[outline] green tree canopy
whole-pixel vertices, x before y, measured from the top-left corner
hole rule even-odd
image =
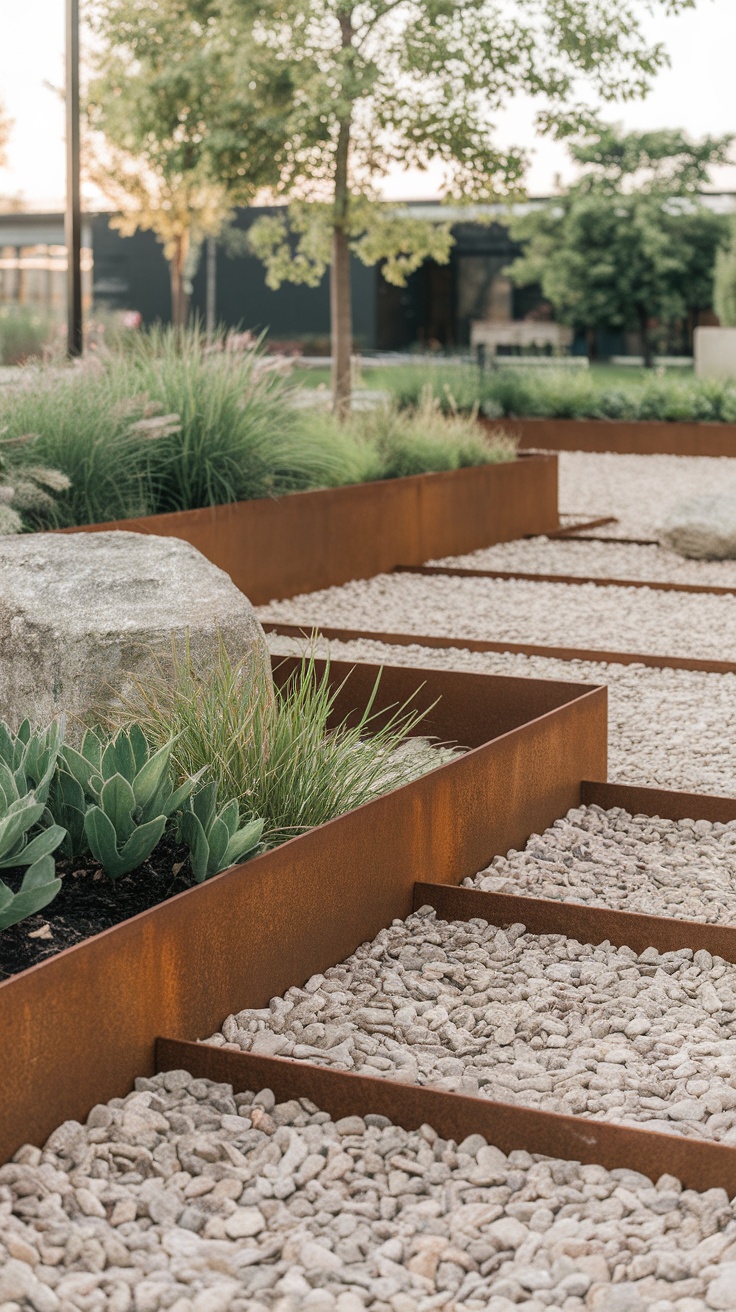
[[[651,320],[667,323],[680,319],[695,323],[698,311],[712,304],[715,255],[728,236],[728,220],[705,207],[699,197],[713,164],[727,162],[732,138],[708,138],[695,144],[679,131],[623,134],[607,126],[571,145],[569,152],[582,169],[581,178],[559,197],[513,220],[511,234],[526,247],[508,271],[517,286],[538,283],[561,321],[586,330],[591,341],[598,326],[639,330],[647,365],[652,364]]]
[[[248,38],[247,28],[257,7],[239,3],[239,40],[233,41],[231,23],[224,21],[220,5],[212,0],[94,0],[90,20],[95,39],[91,56],[93,75],[88,88],[87,119],[93,145],[87,172],[120,212],[114,223],[128,236],[138,228],[152,229],[163,245],[171,271],[173,323],[180,325],[186,321],[188,306],[187,278],[203,237],[218,235],[230,217],[234,203],[251,201],[258,186],[279,181],[284,135],[283,97],[278,69],[269,69],[267,77],[256,61],[268,54]]]
[[[266,264],[268,282],[318,282],[330,264],[335,408],[343,412],[349,404],[352,321],[349,266],[351,251],[367,264],[380,263],[387,278],[399,283],[428,256],[447,261],[452,242],[449,224],[429,229],[396,208],[376,203],[382,180],[393,166],[425,168],[438,161],[444,168],[446,197],[455,200],[487,200],[514,193],[520,183],[525,162],[521,151],[500,149],[492,132],[494,117],[519,91],[536,98],[539,128],[565,135],[590,120],[591,104],[643,95],[654,72],[667,60],[663,47],[646,41],[640,19],[655,6],[673,14],[693,4],[688,0],[525,0],[264,0],[254,32],[259,43],[271,52],[277,68],[288,71],[294,88],[280,192],[292,202],[288,215],[264,220],[253,232],[253,247]],[[236,20],[240,0],[225,0]]]

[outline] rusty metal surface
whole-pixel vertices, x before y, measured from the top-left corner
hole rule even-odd
[[[608,536],[592,534],[574,534],[570,533],[558,540],[567,541],[599,542],[618,545],[659,546],[660,544],[658,540],[653,538],[641,538]]]
[[[268,1058],[223,1048],[160,1038],[157,1045],[157,1070],[187,1069],[194,1076],[232,1085],[236,1092],[270,1088],[280,1102],[305,1096],[336,1119],[349,1115],[381,1114],[408,1130],[428,1123],[444,1138],[458,1142],[477,1132],[505,1153],[519,1149],[548,1156],[616,1168],[634,1169],[655,1181],[663,1174],[675,1175],[687,1189],[724,1188],[732,1198],[736,1193],[736,1149],[720,1144],[585,1118],[560,1114],[336,1070],[282,1058]]]
[[[226,572],[255,605],[386,572],[399,563],[417,564],[436,557],[461,554],[529,534],[542,535],[558,528],[557,456],[547,455],[491,465],[300,493],[281,497],[108,523],[63,531],[86,532],[117,529],[182,538],[193,545]]]
[[[231,1011],[263,1004],[343,958],[393,920],[411,912],[414,881],[447,882],[464,879],[580,802],[580,780],[606,775],[606,688],[422,670],[413,672],[414,686],[424,684],[425,705],[442,698],[433,723],[444,738],[464,741],[475,749],[420,779],[223,874],[0,984],[0,1048],[6,1058],[0,1095],[0,1162],[25,1141],[40,1143],[64,1119],[84,1119],[93,1104],[127,1092],[135,1077],[153,1071],[155,1038],[161,1034],[191,1039],[211,1034]],[[385,667],[380,687],[385,703],[401,700],[413,680],[410,669]],[[372,687],[378,667],[359,666],[354,677]],[[333,661],[330,677],[338,685],[352,667]],[[501,736],[475,746],[496,725]]]
[[[653,945],[660,952],[676,951],[683,948],[704,949],[731,962],[736,961],[736,926],[710,924],[615,910],[602,906],[461,888],[418,882],[415,886],[415,910],[423,905],[432,905],[443,920],[483,919],[494,925],[524,924],[529,932],[536,934],[560,934],[584,943],[598,944],[608,941],[617,946],[628,946],[638,953]]]
[[[573,585],[592,585],[598,587],[618,587],[673,592],[721,595],[736,595],[736,587],[699,585],[684,583],[660,582],[599,576],[583,576],[549,573],[491,570],[459,567],[422,565],[412,566],[399,565],[392,572],[472,578],[485,578],[510,582],[515,580]]]
[[[283,636],[302,638],[317,634],[328,640],[346,642],[366,640],[397,646],[419,646],[433,648],[536,655],[566,661],[580,660],[589,662],[623,664],[639,664],[654,668],[670,668],[711,673],[736,673],[736,662],[688,658],[664,655],[615,651],[600,649],[547,646],[538,644],[473,639],[462,636],[444,636],[415,633],[397,633],[386,631],[345,629],[316,625],[311,628],[305,626],[266,621],[262,624],[265,631]]]
[[[641,814],[673,820],[688,819],[703,819],[711,822],[728,823],[736,819],[736,798],[691,793],[647,787],[591,781],[585,781],[582,786],[582,804],[597,805],[604,809],[619,807],[634,815]]]
[[[617,516],[605,516],[601,517],[585,520],[575,524],[561,527],[548,534],[547,536],[554,539],[569,537],[572,534],[578,533],[596,528],[602,527],[619,522]]]
[[[575,420],[528,418],[515,420],[487,421],[485,426],[491,429],[501,427],[518,438],[520,449],[532,450],[602,452],[625,454],[730,457],[736,456],[736,424],[651,421],[625,422],[589,419]]]

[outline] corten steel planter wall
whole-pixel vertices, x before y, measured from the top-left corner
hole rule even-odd
[[[258,1005],[349,955],[358,945],[412,909],[415,882],[459,882],[579,802],[582,778],[606,778],[606,689],[577,684],[386,667],[375,709],[386,711],[423,683],[420,705],[440,700],[418,730],[471,748],[465,755],[413,782],[242,866],[227,872],[0,984],[0,1049],[7,1057],[0,1090],[0,1162],[25,1141],[40,1143],[64,1119],[85,1117],[91,1105],[127,1091],[135,1076],[154,1072],[157,1036],[194,1040],[217,1029],[228,1012]],[[358,666],[342,692],[336,715],[364,706],[377,674],[376,666]],[[334,662],[330,676],[338,685],[352,667]],[[282,681],[297,665],[287,660],[275,672]]]
[[[267,499],[95,525],[64,532],[118,529],[183,538],[226,572],[255,605],[386,572],[401,564],[413,565],[440,556],[460,554],[527,535],[545,534],[559,528],[556,456],[539,456],[492,465],[294,494],[277,499]]]
[[[516,436],[521,450],[608,452],[622,454],[736,457],[736,424],[651,421],[622,422],[611,420],[585,419],[574,420],[533,418],[492,421],[488,425],[491,429],[500,427]]]

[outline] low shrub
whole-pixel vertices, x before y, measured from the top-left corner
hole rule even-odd
[[[50,350],[61,342],[58,324],[47,314],[22,306],[7,306],[0,308],[0,366],[16,366],[40,359]]]
[[[482,373],[469,365],[441,366],[415,366],[414,376],[397,378],[396,395],[401,405],[416,405],[422,379],[440,408],[446,413],[459,411],[471,414],[477,409],[488,418],[544,418],[575,419],[594,418],[624,421],[736,422],[736,384],[727,380],[684,378],[657,371],[642,379],[640,374],[632,373],[632,380],[609,388],[594,371],[545,368],[500,368]]]
[[[395,401],[375,409],[355,413],[342,425],[331,415],[314,413],[305,417],[305,428],[336,444],[354,452],[356,481],[395,478],[500,462],[514,458],[516,446],[513,440],[500,432],[489,439],[478,426],[476,410],[466,415],[454,409],[445,414],[440,400],[426,386],[415,409],[405,410]]]

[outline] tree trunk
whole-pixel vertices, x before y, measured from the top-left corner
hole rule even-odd
[[[342,418],[349,414],[351,402],[352,303],[352,293],[350,275],[350,253],[347,235],[343,229],[336,224],[333,231],[331,277],[331,336],[333,409],[335,414]]]
[[[585,331],[587,351],[588,357],[590,361],[595,361],[598,355],[597,342],[597,329],[593,326],[588,326]]]
[[[648,369],[652,369],[654,364],[653,349],[649,329],[649,317],[645,310],[639,308],[638,315],[644,363],[644,367]]]
[[[348,172],[351,129],[351,117],[340,120],[335,159],[332,258],[330,286],[333,412],[342,419],[349,413],[351,402],[352,300],[348,225],[349,217],[349,176]],[[342,48],[351,47],[353,38],[352,11],[340,15]]]
[[[172,326],[179,331],[186,326],[189,310],[189,296],[185,286],[184,269],[186,257],[186,249],[184,239],[178,238],[175,251],[169,262],[171,289],[172,312],[171,316]]]

